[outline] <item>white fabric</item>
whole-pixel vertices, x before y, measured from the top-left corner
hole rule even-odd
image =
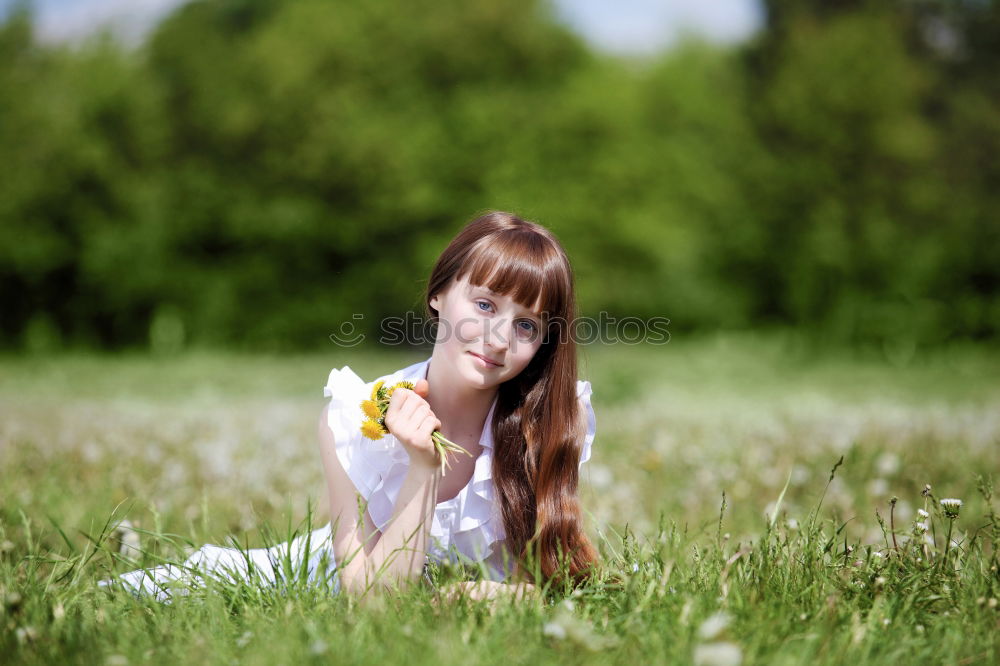
[[[187,595],[189,586],[203,585],[206,573],[221,582],[255,581],[271,586],[279,586],[305,575],[310,585],[327,585],[332,595],[338,593],[340,588],[331,542],[331,529],[330,524],[284,543],[267,548],[245,549],[212,545],[204,545],[179,565],[167,565],[132,571],[121,575],[116,579],[98,581],[98,585],[104,587],[120,585],[137,596],[148,595],[159,601],[169,603],[173,594]],[[307,551],[309,555],[307,562],[302,562]]]
[[[382,380],[389,386],[403,380],[414,382],[427,376],[430,358],[366,383],[347,366],[331,370],[324,392],[328,399],[327,422],[334,435],[337,456],[360,495],[368,502],[368,511],[377,528],[382,532],[389,522],[409,464],[409,457],[401,443],[392,434],[374,442],[361,435],[360,427],[365,417],[360,407],[361,401],[370,397],[375,381]],[[513,572],[513,563],[501,561],[506,551],[500,547],[506,535],[495,499],[492,477],[492,426],[496,398],[488,413],[479,442],[482,448],[469,483],[453,498],[437,504],[430,532],[427,560],[460,562],[473,565],[482,561],[491,580],[502,581]],[[248,576],[247,558],[236,549],[206,545],[184,563],[191,568],[214,570],[223,569],[230,579],[235,575]],[[276,579],[274,563],[276,556],[290,555],[294,566],[301,566],[306,534],[292,542],[267,549],[254,549],[248,552],[255,568],[273,583]],[[334,559],[329,524],[309,534],[311,552],[308,568],[310,580],[321,579]],[[177,579],[183,572],[176,567],[159,567],[149,571],[137,571],[122,575],[120,579],[136,592],[158,593],[159,582]],[[596,418],[591,402],[592,389],[589,381],[577,381],[577,395],[585,410],[588,425],[581,450],[580,467],[589,460],[596,431]],[[334,573],[335,590],[340,588]]]
[[[408,467],[409,457],[401,443],[390,434],[375,442],[366,438],[359,431],[364,418],[359,406],[361,401],[370,397],[375,382],[383,379],[388,386],[404,380],[414,382],[427,376],[430,358],[366,383],[347,366],[331,371],[324,395],[329,396],[328,423],[334,434],[338,458],[360,494],[368,503],[368,512],[380,532],[388,525]],[[483,450],[477,459],[471,480],[456,496],[437,505],[430,532],[428,559],[472,563],[485,561],[491,580],[503,580],[511,574],[514,564],[504,567],[498,545],[506,536],[495,498],[492,480],[492,424],[496,398],[488,413],[479,442]],[[589,460],[596,431],[596,418],[591,402],[592,389],[589,381],[577,381],[577,394],[587,414],[587,430],[582,447],[580,465]]]

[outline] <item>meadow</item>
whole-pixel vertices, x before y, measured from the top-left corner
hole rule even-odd
[[[337,349],[327,354],[258,356],[193,351],[173,356],[72,354],[4,357],[0,364],[0,647],[3,663],[316,663],[367,664],[687,663],[727,665],[761,663],[996,663],[1000,657],[999,506],[991,488],[1000,465],[1000,351],[980,346],[817,350],[793,335],[778,332],[675,339],[663,346],[582,346],[580,376],[591,381],[598,428],[591,461],[584,467],[580,491],[589,530],[610,575],[576,591],[549,589],[541,601],[435,603],[430,585],[359,601],[346,595],[328,596],[300,584],[281,589],[219,589],[161,604],[97,588],[98,579],[232,538],[251,547],[263,545],[269,528],[287,535],[327,521],[314,432],[328,370],[348,364],[366,380],[427,357],[418,352]],[[122,551],[110,534],[123,518],[135,527],[142,553]],[[461,573],[444,569],[437,578],[442,583]],[[941,498],[961,498],[961,507],[940,503]]]

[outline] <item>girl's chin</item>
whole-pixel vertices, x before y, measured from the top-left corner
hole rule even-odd
[[[462,370],[463,378],[472,386],[476,388],[484,388],[499,385],[499,368],[488,368],[484,367],[481,361],[471,354],[468,354],[468,358]]]

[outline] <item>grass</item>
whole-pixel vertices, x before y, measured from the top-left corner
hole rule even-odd
[[[196,352],[177,357],[76,355],[6,358],[0,362],[0,648],[5,662],[147,663],[190,661],[273,663],[335,660],[339,663],[707,663],[996,663],[1000,657],[998,547],[1000,535],[990,477],[1000,466],[1000,351],[970,345],[901,355],[874,350],[813,350],[787,334],[750,334],[672,341],[666,346],[582,347],[581,375],[593,383],[599,434],[580,486],[590,532],[610,571],[619,573],[625,583],[598,582],[569,596],[552,589],[543,603],[434,603],[430,585],[361,601],[294,582],[280,588],[217,584],[167,605],[98,589],[95,581],[134,567],[106,536],[125,517],[139,530],[143,564],[181,558],[204,543],[224,544],[229,536],[253,548],[297,533],[326,522],[314,428],[328,369],[348,364],[366,379],[426,357],[422,354],[344,350],[326,355],[258,357]],[[941,511],[939,498],[960,497],[964,504],[954,521]],[[461,572],[442,568],[435,577],[443,585]]]

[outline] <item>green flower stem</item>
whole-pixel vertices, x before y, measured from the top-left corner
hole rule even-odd
[[[439,430],[432,433],[432,440],[436,447],[441,460],[441,471],[443,476],[446,469],[450,469],[450,465],[447,454],[448,452],[461,453],[471,456],[472,454],[459,445],[445,438]]]
[[[944,548],[944,555],[942,563],[942,571],[947,571],[947,563],[949,558],[951,547],[951,538],[954,519],[948,517],[949,521],[948,530]]]

